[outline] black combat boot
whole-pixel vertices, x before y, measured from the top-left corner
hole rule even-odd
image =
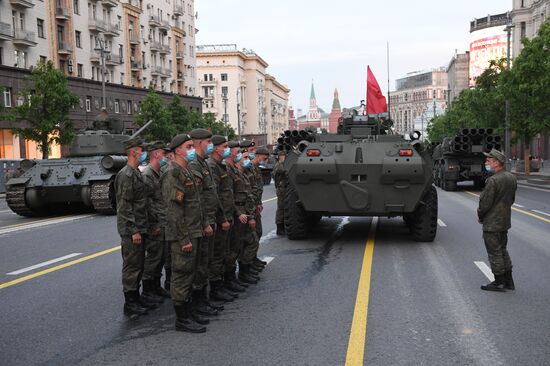
[[[236,275],[235,270],[234,268],[231,272],[226,272],[224,276],[224,280],[227,282],[231,282],[237,285],[244,287],[245,289],[249,287],[249,284],[247,284],[239,280]]]
[[[260,272],[254,269],[254,267],[250,264],[248,264],[248,274],[257,277],[259,280],[259,274]]]
[[[204,290],[194,290],[192,297],[193,308],[192,306],[193,312],[203,316],[218,316],[218,310],[214,309],[209,303],[207,298],[203,294]]]
[[[211,299],[216,301],[231,302],[235,299],[232,295],[223,289],[221,281],[213,281],[215,282],[211,282],[211,286],[210,297]]]
[[[258,278],[250,274],[250,269],[249,265],[241,264],[239,266],[239,280],[242,282],[249,284],[257,284],[259,280]]]
[[[512,271],[510,270],[504,273],[504,287],[508,290],[515,290],[515,286],[514,281],[512,275]]]
[[[253,261],[254,261],[254,263],[261,265],[265,267],[267,264],[267,262],[259,259],[260,258],[255,257]]]
[[[505,279],[505,275],[495,275],[495,281],[492,282],[486,285],[482,285],[480,289],[487,291],[506,292],[505,286],[504,283]]]
[[[161,287],[161,278],[157,278],[154,283],[155,289],[155,294],[163,298],[171,298],[170,292]]]
[[[154,303],[158,304],[162,304],[164,301],[163,297],[160,296],[156,294],[156,285],[154,280],[143,280],[142,283],[143,283],[143,287],[142,298],[147,302],[154,304]]]
[[[190,302],[187,302],[182,305],[173,305],[176,313],[176,317],[175,328],[178,331],[182,331],[194,333],[204,333],[207,328],[197,323],[191,318],[190,311],[190,306],[191,306]]]
[[[277,224],[276,235],[281,236],[282,236],[286,235],[285,228],[284,229],[284,224]]]
[[[223,284],[224,289],[226,289],[236,293],[242,293],[246,291],[246,288],[233,281],[230,279],[224,279]]]
[[[124,314],[127,316],[138,316],[147,314],[148,309],[140,305],[133,291],[129,292],[125,292],[124,295],[125,299],[124,310]]]
[[[260,272],[262,272],[264,270],[265,266],[263,266],[254,262],[253,262],[249,265],[251,265],[251,269],[259,273]]]
[[[166,271],[165,275],[164,288],[166,291],[170,292],[171,288],[171,271]]]
[[[150,310],[158,308],[160,304],[156,302],[151,302],[147,300],[148,299],[140,295],[139,290],[136,290],[134,295],[141,306],[146,308]]]

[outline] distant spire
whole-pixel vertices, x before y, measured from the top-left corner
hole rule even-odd
[[[337,89],[335,89],[334,93],[334,97],[332,106],[332,110],[340,110],[341,108],[339,100],[339,97]]]
[[[313,81],[311,85],[310,100],[314,100],[316,99],[315,95],[314,86]]]

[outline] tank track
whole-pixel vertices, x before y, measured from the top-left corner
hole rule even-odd
[[[22,185],[16,185],[9,188],[6,193],[6,201],[9,208],[15,213],[22,216],[31,217],[36,216],[35,212],[27,206],[25,198],[25,194],[26,186],[21,184]]]
[[[116,207],[110,193],[110,188],[111,182],[107,181],[108,182],[97,182],[92,184],[91,189],[91,200],[93,208],[98,212],[107,215],[112,215],[116,213]]]

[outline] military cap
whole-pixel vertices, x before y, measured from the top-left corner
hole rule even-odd
[[[261,146],[257,148],[256,149],[256,155],[270,155],[269,151],[265,146]]]
[[[162,141],[155,141],[146,145],[146,149],[147,151],[151,151],[161,149],[167,151],[169,151],[166,144]]]
[[[235,141],[233,140],[228,142],[228,147],[232,148],[239,147],[240,147],[240,145],[238,141]]]
[[[242,140],[241,142],[240,140],[239,146],[243,148],[247,148],[255,146],[255,142],[250,140]]]
[[[220,135],[213,135],[211,139],[214,146],[217,146],[222,144],[226,142],[227,141],[225,137]]]
[[[144,144],[142,139],[138,137],[136,138],[130,139],[124,142],[124,146],[125,150],[127,150],[136,147],[143,147]]]
[[[206,129],[200,128],[196,128],[198,129],[193,129],[193,130],[189,132],[189,136],[193,139],[206,139],[211,137],[212,136],[211,132]]]
[[[192,139],[191,138],[188,134],[178,134],[172,139],[168,147],[171,151],[178,147],[184,143]]]
[[[484,151],[484,155],[487,157],[493,158],[497,160],[501,163],[504,164],[506,160],[506,159],[505,155],[501,152],[495,149],[492,149],[489,153],[485,153]]]

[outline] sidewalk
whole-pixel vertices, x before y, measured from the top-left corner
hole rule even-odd
[[[529,176],[525,175],[525,173],[519,173],[512,169],[511,172],[517,176],[518,183],[530,186],[542,188],[550,189],[550,164],[545,163],[543,168],[538,172],[531,172]]]

